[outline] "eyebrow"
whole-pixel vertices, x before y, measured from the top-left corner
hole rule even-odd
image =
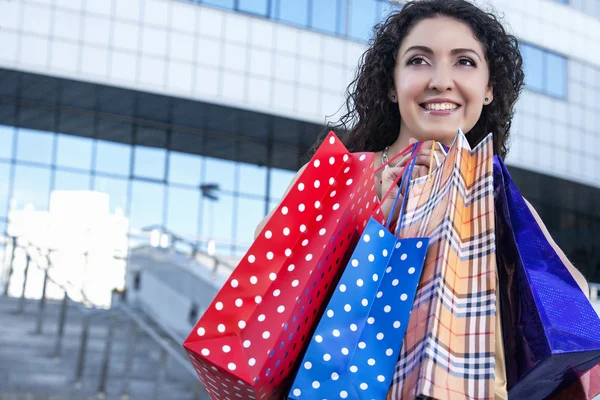
[[[480,56],[475,50],[467,48],[455,48],[450,51],[450,55],[455,55],[461,53],[471,53],[475,55],[481,62],[481,58]],[[404,55],[410,51],[412,50],[416,50],[424,52],[429,54],[433,54],[434,53],[432,49],[428,47],[419,45],[417,46],[412,46],[405,51]]]

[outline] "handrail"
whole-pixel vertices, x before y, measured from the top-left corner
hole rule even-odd
[[[59,282],[50,276],[49,273],[54,267],[50,258],[51,249],[47,249],[48,254],[44,255],[41,248],[38,246],[29,243],[24,246],[19,246],[25,250],[27,254],[31,255],[29,248],[35,249],[40,257],[46,257],[47,267],[45,268],[36,263],[35,266],[40,270],[45,271],[48,280],[60,288],[75,304],[80,304],[72,299],[70,295],[68,294],[69,290],[63,283]],[[76,290],[81,297],[82,301],[87,307],[76,308],[83,313],[95,313],[90,308],[94,310],[103,310],[95,307],[85,294],[82,289],[78,288],[72,283],[66,279],[66,281],[72,289]]]
[[[117,308],[126,315],[143,331],[151,338],[176,361],[180,364],[196,378],[197,374],[195,370],[188,361],[173,349],[155,330],[138,316],[127,306],[121,303]],[[166,333],[170,336],[170,334]]]
[[[197,254],[207,257],[213,260],[215,270],[221,265],[232,271],[236,268],[219,257],[208,253],[199,249],[200,242],[196,241],[192,241],[185,238],[162,226],[156,225],[152,225],[142,228],[141,231],[147,231],[145,232],[156,230],[162,234],[166,234],[170,238],[169,243],[170,250],[174,250],[177,243],[182,243],[190,248],[190,259],[194,259]]]
[[[25,275],[19,308],[21,312],[24,304],[27,274],[31,261],[35,262],[37,268],[44,272],[44,276],[42,293],[39,303],[39,312],[36,324],[36,333],[41,334],[44,316],[45,296],[48,281],[52,282],[63,291],[64,295],[60,311],[54,356],[60,357],[62,342],[67,315],[68,301],[72,301],[75,309],[83,315],[79,351],[76,361],[75,369],[75,387],[81,387],[86,360],[87,346],[91,320],[100,317],[109,317],[109,324],[105,339],[105,344],[99,378],[98,393],[106,394],[109,376],[108,372],[110,365],[116,313],[125,317],[131,324],[132,330],[130,338],[131,342],[127,352],[126,375],[122,390],[122,396],[127,396],[129,391],[129,376],[134,354],[132,350],[135,345],[135,337],[138,330],[153,341],[161,350],[159,378],[155,381],[154,398],[159,399],[159,393],[167,375],[168,359],[172,358],[190,374],[196,382],[197,375],[195,370],[186,358],[176,351],[169,339],[176,343],[181,343],[181,339],[171,331],[162,329],[164,333],[158,331],[146,322],[129,307],[121,302],[108,310],[95,307],[89,301],[81,289],[71,283],[67,285],[51,277],[49,273],[55,268],[50,257],[51,250],[41,248],[29,242],[24,243],[13,236],[14,249],[21,248],[25,251],[26,258]],[[69,293],[70,289],[77,290],[81,296],[90,306],[74,301]],[[202,396],[203,390],[198,382],[194,390],[197,396]],[[38,260],[45,257],[46,263],[44,267]]]

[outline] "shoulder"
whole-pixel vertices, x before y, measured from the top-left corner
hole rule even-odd
[[[536,210],[526,199],[524,199],[536,221],[540,227],[549,243],[551,244],[557,254],[561,259],[581,289],[588,298],[589,296],[589,286],[585,278],[581,272],[570,262],[564,253],[560,248],[555,242],[551,236]]]

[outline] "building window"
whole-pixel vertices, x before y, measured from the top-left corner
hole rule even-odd
[[[569,4],[569,0],[553,0],[554,2],[567,5]]]
[[[214,6],[227,9],[233,9],[234,7],[234,0],[203,0],[202,3],[207,5]]]
[[[308,7],[309,3],[308,0],[279,0],[278,8],[275,9],[276,13],[276,19],[281,21],[286,22],[304,27],[308,27]]]
[[[402,4],[396,0],[234,0],[187,0],[207,5],[262,16],[286,23],[330,34],[337,35],[364,42],[369,39],[374,25],[385,18],[394,7]]]
[[[328,1],[313,1],[311,13],[311,27],[315,30],[336,35],[344,35],[345,17],[345,0],[330,0]]]
[[[268,16],[268,0],[239,0],[238,7],[239,11],[248,13],[255,14],[262,16]]]
[[[547,53],[545,67],[546,87],[547,93],[555,97],[564,98],[566,97],[566,78],[567,74],[566,65],[566,58],[562,56],[552,53]]]
[[[527,44],[521,43],[520,47],[523,58],[525,77],[525,85],[527,89],[558,98],[563,99],[567,98],[566,87],[567,81],[566,58],[558,54]]]

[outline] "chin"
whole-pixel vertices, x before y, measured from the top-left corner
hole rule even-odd
[[[442,130],[436,129],[429,129],[423,132],[422,136],[423,140],[434,140],[442,143],[448,146],[450,146],[454,140],[458,132],[458,128],[456,129],[450,129],[452,130],[446,129]]]

